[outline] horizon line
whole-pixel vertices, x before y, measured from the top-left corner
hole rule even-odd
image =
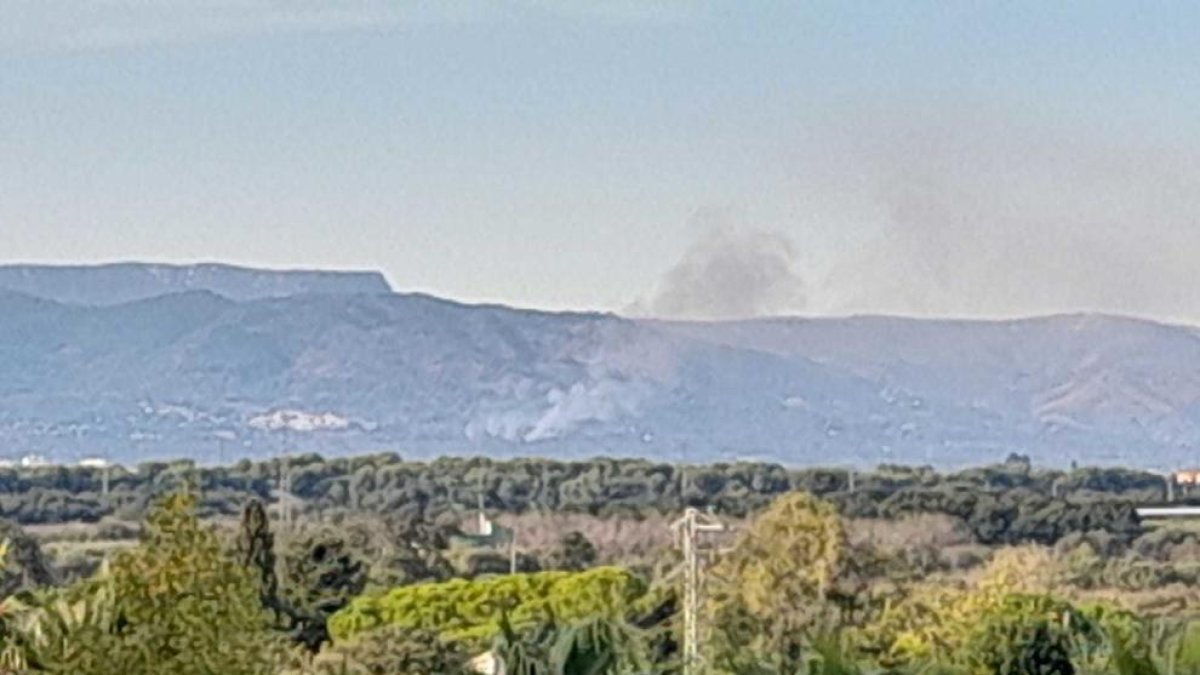
[[[39,268],[51,270],[76,269],[96,270],[123,267],[157,267],[175,269],[200,268],[220,268],[240,271],[291,274],[319,273],[353,275],[376,275],[384,281],[393,295],[425,297],[466,307],[495,308],[551,314],[586,314],[611,317],[642,323],[709,324],[730,324],[756,322],[817,321],[839,321],[885,319],[925,322],[991,324],[1014,323],[1066,318],[1097,318],[1115,320],[1126,320],[1177,328],[1200,328],[1200,323],[1181,318],[1170,318],[1094,309],[1064,309],[1040,312],[1001,314],[921,314],[872,310],[862,311],[815,313],[790,313],[719,317],[704,317],[635,315],[615,308],[523,305],[500,298],[465,298],[451,296],[430,288],[397,286],[383,268],[372,266],[340,266],[315,264],[293,265],[274,265],[267,263],[230,261],[212,258],[190,259],[123,258],[96,260],[60,260],[50,261],[25,259],[0,261],[0,270],[19,268]],[[0,288],[2,292],[30,297],[66,305],[70,304],[36,294]],[[206,288],[162,293],[145,299],[205,291]],[[214,291],[209,292],[235,302],[252,302],[235,300]]]

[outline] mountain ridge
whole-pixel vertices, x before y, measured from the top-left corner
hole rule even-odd
[[[546,455],[563,458],[632,454],[662,461],[764,459],[790,464],[927,463],[942,466],[977,464],[1021,451],[1047,463],[1081,462],[1166,466],[1186,461],[1200,440],[1200,365],[1200,332],[1192,327],[1101,315],[1078,314],[1003,320],[935,320],[872,316],[849,318],[788,317],[724,322],[688,322],[628,318],[606,313],[527,310],[499,304],[467,304],[422,293],[309,293],[236,300],[208,290],[189,290],[117,304],[68,304],[0,291],[0,455],[41,454],[64,459],[101,454],[125,461],[186,455],[207,462],[220,443],[232,442],[235,454],[259,458],[284,449],[330,454],[390,450],[421,458],[437,454]]]
[[[190,290],[206,290],[237,300],[279,297],[317,291],[333,293],[389,293],[393,290],[382,273],[375,271],[267,270],[213,262],[186,264],[127,262],[117,262],[92,265],[0,264],[0,290],[12,291],[69,304],[109,306]]]

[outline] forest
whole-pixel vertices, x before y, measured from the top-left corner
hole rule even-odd
[[[925,467],[881,466],[869,471],[747,463],[686,466],[614,459],[573,462],[447,458],[421,464],[384,454],[348,458],[294,457],[209,468],[186,462],[144,464],[134,468],[43,467],[0,470],[3,555],[0,672],[326,675],[497,672],[526,675],[887,673],[1073,673],[1200,674],[1200,523],[1140,520],[1137,506],[1193,499],[1186,489],[1155,474],[1112,468],[1042,469],[1016,453],[998,464],[945,473]],[[683,557],[670,525],[689,508],[723,527],[702,541],[695,655],[685,647]]]

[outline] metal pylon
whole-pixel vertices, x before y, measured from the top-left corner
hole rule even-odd
[[[687,508],[683,516],[671,525],[676,537],[676,542],[683,555],[684,588],[683,617],[684,621],[683,638],[683,675],[697,675],[701,665],[699,645],[700,641],[700,619],[702,601],[703,571],[701,564],[701,538],[704,533],[723,532],[726,528],[719,520],[694,508]]]

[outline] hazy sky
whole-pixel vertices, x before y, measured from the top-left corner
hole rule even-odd
[[[548,308],[587,308],[682,316],[879,312],[984,316],[1094,309],[1200,322],[1200,4],[1180,2],[677,2],[313,0],[0,0],[0,261],[215,260],[273,266],[380,268],[398,289]]]

